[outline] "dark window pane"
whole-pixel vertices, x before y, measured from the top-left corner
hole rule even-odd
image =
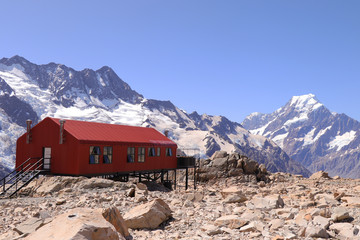
[[[90,164],[94,164],[95,162],[95,160],[94,155],[90,155]]]
[[[90,146],[90,152],[89,163],[92,164],[98,164],[99,162],[99,155],[101,154],[100,147],[96,146]]]
[[[127,154],[127,162],[132,163],[134,162],[135,156],[135,148],[133,147],[128,147]]]
[[[166,156],[172,156],[172,149],[170,148],[166,148]]]

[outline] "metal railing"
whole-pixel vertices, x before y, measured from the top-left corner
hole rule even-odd
[[[8,193],[10,198],[37,176],[41,173],[43,166],[43,158],[29,158],[17,168],[0,180],[0,183],[2,183],[2,191],[1,195],[6,195],[4,194]],[[10,193],[9,192],[9,190],[14,188],[15,186],[15,190]],[[33,160],[37,160],[34,163]]]

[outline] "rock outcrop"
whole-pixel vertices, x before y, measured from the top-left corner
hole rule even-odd
[[[207,181],[212,179],[228,177],[242,177],[244,181],[262,181],[269,182],[267,177],[268,173],[264,164],[259,164],[255,161],[245,156],[235,153],[229,154],[224,151],[216,151],[210,159],[202,160],[197,176],[200,181]]]

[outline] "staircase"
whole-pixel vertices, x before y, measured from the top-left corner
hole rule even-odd
[[[0,198],[10,198],[15,196],[19,190],[28,184],[35,178],[40,174],[45,172],[43,169],[43,158],[29,158],[22,164],[13,171],[0,180],[1,187],[0,190]]]

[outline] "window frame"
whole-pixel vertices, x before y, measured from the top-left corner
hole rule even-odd
[[[155,157],[156,156],[155,147],[149,147],[148,150],[148,156],[151,157]]]
[[[144,147],[138,147],[138,162],[141,163],[145,162],[146,148]]]
[[[157,147],[157,155],[155,156],[160,157],[161,155],[161,148],[159,147]]]
[[[90,146],[89,151],[90,149],[89,156],[89,164],[99,164],[100,162],[101,151],[100,146]]]
[[[106,164],[112,164],[113,154],[113,147],[111,146],[104,146],[103,149],[103,163]],[[106,161],[105,159],[107,158],[108,160]]]
[[[173,156],[172,149],[173,148],[166,148],[166,155],[165,153],[166,157],[172,157]]]
[[[128,147],[127,150],[127,163],[134,163],[135,161],[135,147]],[[129,158],[130,157],[132,158]]]

